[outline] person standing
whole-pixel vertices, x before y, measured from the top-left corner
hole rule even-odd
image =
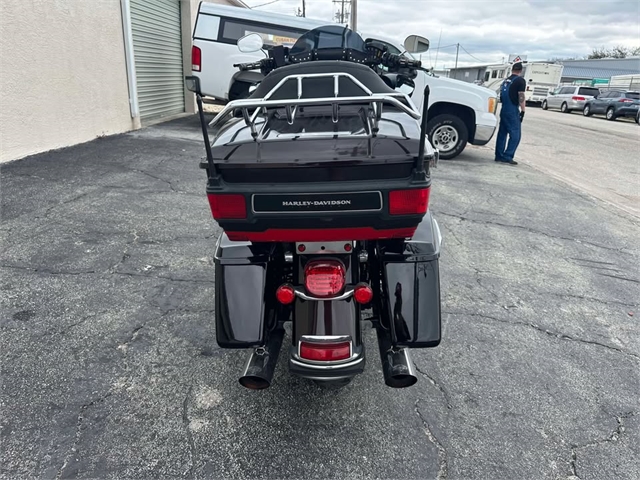
[[[523,69],[522,63],[518,62],[512,66],[512,75],[507,78],[502,84],[500,90],[500,97],[501,105],[499,129],[496,141],[495,156],[495,161],[514,165],[518,165],[514,159],[515,153],[521,138],[521,125],[525,112],[525,97],[526,81],[521,76]],[[509,138],[507,142],[507,134]]]

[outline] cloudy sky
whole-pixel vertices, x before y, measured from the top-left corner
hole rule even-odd
[[[437,68],[454,67],[457,43],[461,44],[458,65],[500,62],[510,54],[528,55],[529,61],[586,56],[594,47],[640,46],[640,0],[634,0],[438,0],[358,0],[358,30],[382,34],[403,41],[408,34],[420,34],[430,39],[431,50],[422,56],[423,64],[434,66],[437,58]],[[270,0],[244,0],[246,4],[257,9],[293,15],[302,4],[302,0],[282,0],[266,5]],[[307,16],[331,22],[338,7],[330,0],[306,0]]]

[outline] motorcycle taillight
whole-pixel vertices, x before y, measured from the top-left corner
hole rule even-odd
[[[207,194],[212,214],[215,220],[224,219],[246,219],[247,217],[246,201],[244,195],[238,194],[211,194]]]
[[[425,188],[423,189],[398,190],[389,192],[389,215],[408,215],[425,214],[428,208],[430,188]]]
[[[345,276],[346,274],[344,265],[340,262],[336,260],[316,260],[308,263],[305,268],[305,286],[308,292],[315,297],[326,298],[334,296],[340,293],[343,289],[345,285]]]

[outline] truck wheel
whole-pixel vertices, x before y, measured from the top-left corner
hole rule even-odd
[[[607,109],[606,114],[606,119],[612,121],[616,120],[616,119],[613,107],[611,107]]]
[[[468,130],[464,122],[457,116],[447,114],[443,114],[437,116],[429,121],[427,127],[427,135],[433,147],[438,149],[440,154],[440,159],[452,159],[459,155],[465,148],[468,141]]]

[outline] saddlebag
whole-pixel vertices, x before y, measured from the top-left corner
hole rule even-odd
[[[274,283],[269,281],[269,253],[258,245],[230,241],[226,234],[222,234],[218,241],[214,258],[215,264],[215,319],[217,344],[223,348],[246,348],[264,345],[266,329],[275,322],[275,296],[272,290],[264,287]]]
[[[393,345],[414,348],[436,347],[441,341],[441,320],[439,262],[441,238],[438,224],[428,211],[412,239],[404,242],[402,250],[393,246],[383,247],[381,258],[384,294],[387,299],[386,306],[381,313],[383,326],[390,330]]]

